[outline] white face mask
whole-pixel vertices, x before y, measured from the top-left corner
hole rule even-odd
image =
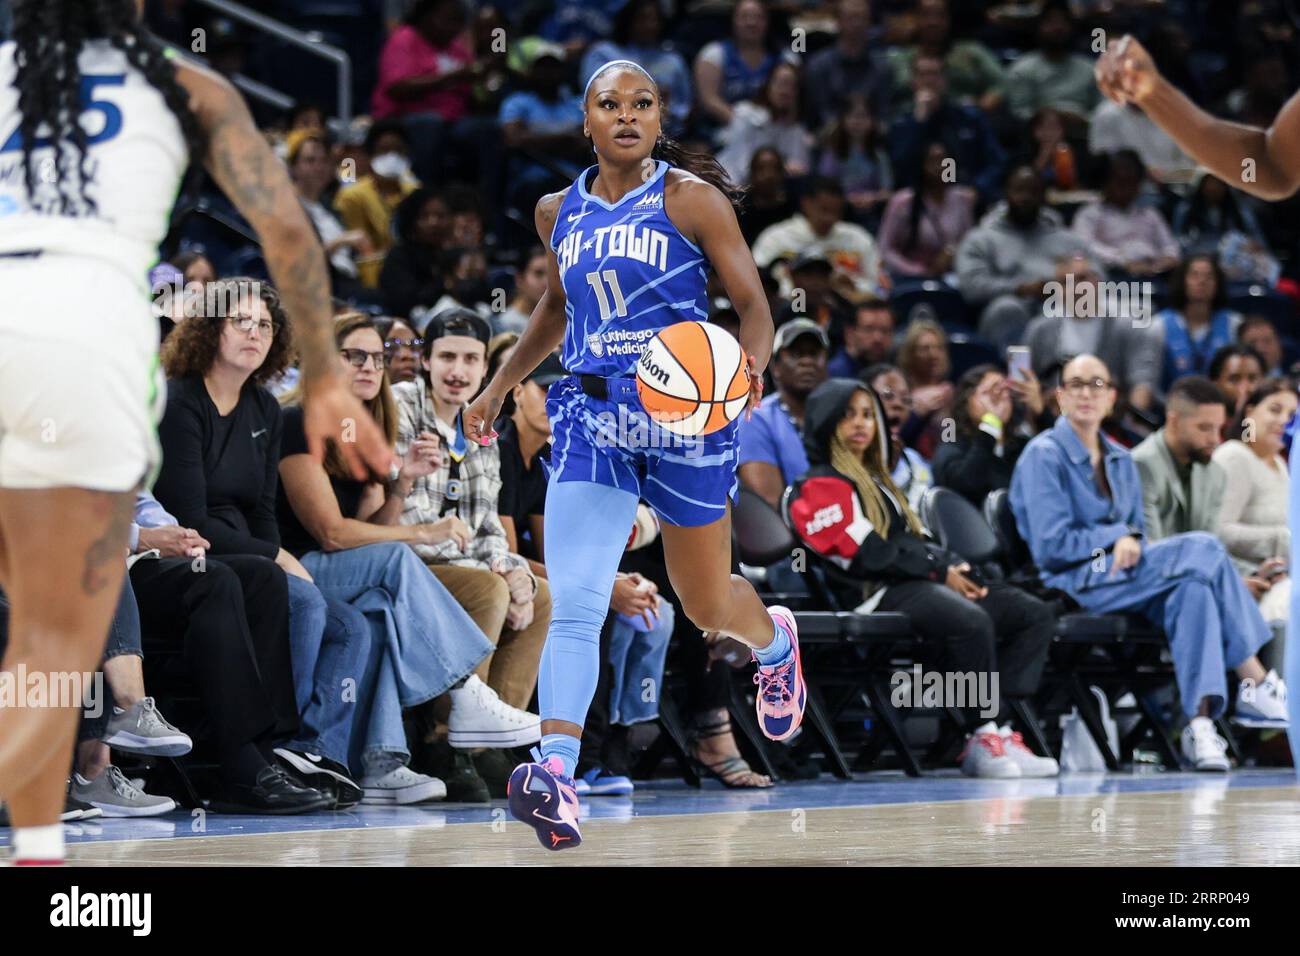
[[[389,152],[372,158],[371,167],[374,173],[385,178],[395,179],[403,177],[410,170],[410,163],[406,156],[396,152]]]

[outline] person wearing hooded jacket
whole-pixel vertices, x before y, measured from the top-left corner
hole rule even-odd
[[[955,674],[988,675],[992,700],[943,702],[985,719],[976,730],[961,757],[962,772],[972,777],[1054,776],[1058,769],[1055,759],[1035,756],[1009,727],[987,719],[1006,697],[1029,697],[1038,687],[1056,622],[1050,606],[1024,591],[1001,582],[982,583],[964,560],[936,545],[889,475],[886,442],[888,433],[882,402],[870,386],[855,379],[830,379],[812,392],[805,405],[804,442],[811,468],[791,488],[790,519],[801,540],[844,576],[862,581],[860,612],[891,611],[907,614],[924,640],[942,646],[935,667],[944,674],[946,687]]]

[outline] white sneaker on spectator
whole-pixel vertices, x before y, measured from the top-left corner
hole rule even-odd
[[[990,721],[977,728],[967,741],[966,747],[959,758],[962,774],[973,777],[1009,779],[1022,777],[1021,769],[1015,760],[1007,754],[1004,740],[994,722]]]
[[[1225,772],[1229,770],[1229,762],[1226,756],[1227,743],[1217,732],[1212,720],[1205,716],[1197,716],[1192,718],[1182,732],[1181,741],[1183,755],[1197,771]]]
[[[452,748],[467,749],[479,747],[500,748],[524,746],[539,742],[541,737],[540,718],[536,715],[509,705],[500,699],[496,692],[475,675],[471,675],[462,686],[451,690],[452,705],[449,720],[448,740]]]
[[[1288,724],[1287,704],[1285,683],[1274,670],[1270,670],[1258,685],[1244,679],[1239,686],[1234,721],[1242,726],[1268,728],[1286,728]]]
[[[102,810],[104,817],[148,817],[167,813],[175,809],[175,802],[171,798],[151,795],[132,785],[117,767],[110,765],[93,781],[87,780],[78,773],[73,773],[69,795],[75,799]]]
[[[114,706],[103,742],[115,749],[132,754],[168,757],[175,757],[188,754],[192,748],[191,738],[168,722],[157,709],[153,697],[145,697],[125,711]]]
[[[447,793],[445,783],[440,779],[415,772],[405,765],[399,765],[383,775],[365,776],[359,781],[364,791],[362,803],[368,805],[406,805],[444,799]]]
[[[999,735],[1002,739],[1005,752],[1019,768],[1021,777],[1032,778],[1055,777],[1059,772],[1059,764],[1054,758],[1037,756],[1024,742],[1020,732],[1013,732],[1009,724],[999,728]]]

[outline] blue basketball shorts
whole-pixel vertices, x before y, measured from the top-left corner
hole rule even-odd
[[[574,375],[551,384],[546,409],[552,426],[551,481],[587,481],[626,490],[643,500],[670,524],[691,527],[709,524],[725,516],[728,500],[734,499],[740,490],[737,476],[739,419],[709,435],[685,437],[666,430],[649,418],[636,395],[634,378],[610,379],[610,399],[600,399],[585,393]]]

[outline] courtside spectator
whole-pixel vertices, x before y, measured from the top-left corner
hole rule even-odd
[[[935,484],[953,489],[979,508],[992,490],[1009,487],[1014,467],[1025,445],[1043,427],[1044,399],[1037,378],[1027,369],[1025,378],[1010,378],[997,366],[987,364],[968,369],[956,383],[953,400],[954,440],[940,443],[932,463]]]
[[[332,787],[342,808],[359,802],[363,793],[347,774],[348,748],[357,711],[368,713],[372,700],[338,693],[343,680],[360,681],[371,638],[363,615],[350,606],[323,596],[299,561],[281,546],[275,510],[282,425],[279,405],[264,385],[287,369],[292,347],[287,317],[272,286],[244,277],[211,284],[211,314],[181,323],[164,344],[161,360],[169,379],[166,410],[157,431],[165,456],[154,490],[159,502],[181,523],[204,536],[214,556],[253,554],[274,560],[289,577],[289,640],[293,663],[294,689],[302,725],[298,739],[274,752],[314,787]]]
[[[933,543],[905,496],[888,475],[887,428],[882,402],[864,382],[834,378],[816,389],[808,399],[804,439],[811,470],[794,484],[790,507],[791,520],[801,540],[854,584],[838,583],[842,601],[861,612],[886,611],[905,613],[925,641],[939,648],[936,670],[977,674],[999,672],[998,700],[986,701],[987,709],[965,707],[965,714],[978,726],[960,759],[963,774],[980,777],[1055,776],[1056,760],[1034,756],[1015,733],[990,718],[1007,714],[1006,698],[1031,696],[1038,688],[1056,621],[1049,605],[1023,591],[998,581],[985,584],[964,560]]]
[[[411,320],[422,332],[432,316],[444,310],[452,308],[470,309],[489,322],[493,314],[489,303],[493,296],[493,290],[488,283],[486,257],[482,248],[475,246],[456,246],[442,249],[438,259],[439,272],[444,276],[444,293],[431,307],[418,307],[412,310]]]
[[[334,796],[299,784],[276,760],[273,750],[294,740],[300,729],[288,636],[289,608],[286,575],[268,556],[229,554],[217,559],[207,553],[208,541],[194,529],[183,527],[147,491],[137,493],[129,548],[136,559],[130,564],[129,580],[138,606],[142,635],[180,650],[214,740],[220,782],[212,806],[228,813],[292,813],[328,809],[334,802]]]
[[[912,64],[913,106],[896,118],[889,132],[891,158],[899,186],[919,186],[928,143],[937,141],[943,144],[946,158],[952,160],[949,169],[959,183],[973,187],[988,201],[995,201],[1005,167],[1006,155],[987,120],[978,108],[961,105],[948,97],[942,61],[938,57],[922,53],[915,57]]]
[[[738,475],[741,482],[776,507],[785,488],[808,468],[802,437],[804,405],[808,395],[825,380],[829,340],[821,327],[806,319],[797,319],[779,326],[774,341],[771,370],[778,390],[762,400],[750,419],[741,425]]]
[[[213,281],[217,278],[213,264],[201,251],[189,250],[177,254],[171,257],[171,264],[182,271],[184,283],[188,287],[192,282],[200,286]]]
[[[908,497],[915,511],[926,488],[934,484],[933,474],[928,461],[916,450],[905,443],[903,436],[917,433],[926,420],[926,413],[918,414],[914,405],[910,386],[902,371],[889,363],[881,363],[867,368],[861,374],[860,379],[871,386],[881,400],[889,430],[889,442],[888,463],[892,480]],[[926,401],[949,401],[940,389],[926,394]]]
[[[869,298],[856,307],[853,321],[845,327],[843,334],[843,346],[827,361],[827,376],[855,378],[867,367],[890,360],[894,351],[895,317],[887,300]]]
[[[1015,469],[1009,499],[1018,526],[1046,585],[1064,590],[1090,613],[1138,612],[1167,633],[1184,714],[1190,719],[1182,735],[1183,754],[1199,770],[1227,771],[1226,746],[1211,720],[1224,712],[1229,695],[1224,673],[1231,668],[1254,693],[1237,696],[1237,714],[1285,723],[1285,687],[1275,673],[1265,670],[1256,654],[1273,636],[1221,543],[1211,535],[1195,532],[1154,542],[1145,540],[1143,491],[1132,455],[1099,430],[1117,397],[1107,367],[1093,355],[1081,355],[1066,365],[1057,397],[1062,414],[1053,427],[1030,441]]]
[[[957,249],[962,239],[972,227],[978,196],[973,188],[957,185],[945,174],[946,150],[941,142],[933,141],[925,146],[919,185],[898,190],[886,206],[879,232],[880,247],[885,269],[897,276],[922,277],[940,277],[952,272]]]
[[[1286,378],[1265,379],[1248,397],[1229,437],[1214,453],[1213,460],[1226,473],[1226,483],[1214,530],[1242,574],[1263,579],[1272,584],[1260,598],[1261,611],[1268,622],[1284,622],[1289,618],[1291,581],[1287,573],[1290,560],[1290,534],[1288,522],[1289,473],[1283,456],[1285,427],[1298,410],[1295,384]],[[1270,648],[1272,662],[1279,667],[1282,659],[1281,647]]]
[[[1238,343],[1232,343],[1219,348],[1212,357],[1206,374],[1229,400],[1230,420],[1241,414],[1248,397],[1265,377],[1266,364],[1263,358],[1249,346]]]
[[[1027,164],[1037,171],[1045,187],[1066,191],[1077,189],[1079,182],[1079,162],[1073,146],[1066,140],[1064,124],[1058,111],[1050,107],[1043,107],[1035,112],[1029,123],[1031,141],[1015,160],[1016,165]]]
[[[1042,314],[1042,301],[1049,293],[1048,284],[1056,279],[1058,260],[1076,253],[1087,255],[1087,249],[1077,235],[1064,227],[1059,213],[1043,205],[1043,183],[1032,167],[1022,165],[1012,170],[1005,182],[1005,200],[993,208],[959,243],[955,264],[961,292],[967,302],[980,310],[978,333],[1000,350],[1022,341],[1029,322]]]
[[[468,529],[468,540],[446,540],[439,544],[414,544],[416,551],[443,585],[454,595],[497,649],[475,672],[510,706],[525,709],[533,693],[551,612],[551,596],[546,581],[533,574],[524,558],[511,552],[499,518],[500,462],[498,447],[469,442],[457,427],[458,415],[479,390],[484,377],[490,329],[486,321],[471,311],[456,309],[437,314],[426,330],[422,374],[415,380],[392,388],[399,412],[397,450],[405,456],[424,432],[436,435],[446,451],[437,470],[415,479],[414,491],[404,499],[401,524],[428,524],[454,514]]]
[[[450,698],[448,743],[456,748],[523,746],[540,740],[539,718],[506,705],[472,672],[494,649],[455,599],[427,569],[408,544],[437,544],[454,538],[463,543],[469,531],[454,514],[428,524],[399,524],[398,519],[416,480],[438,467],[442,453],[437,436],[424,432],[412,444],[396,472],[385,483],[356,481],[332,444],[326,445],[324,465],[310,455],[305,436],[300,392],[285,396],[280,464],[281,492],[276,503],[285,546],[307,567],[322,594],[362,610],[371,626],[371,650],[359,691],[374,698],[369,718],[352,743],[349,766],[359,775],[367,803],[401,805],[452,796],[442,781],[411,770],[402,710],[420,707],[447,693]],[[335,320],[340,370],[392,444],[397,440],[397,413],[385,373],[385,351],[373,321],[357,313]],[[478,763],[514,766],[509,756],[501,754],[475,762],[484,778],[491,774]]]
[[[584,113],[580,97],[569,87],[563,47],[556,44],[535,44],[525,58],[522,88],[503,98],[498,117],[501,143],[510,151],[503,194],[508,205],[523,210],[532,209],[544,193],[568,186],[592,157],[590,143],[584,136]]]
[[[851,284],[843,274],[836,275],[832,264],[824,254],[816,251],[797,258],[788,265],[791,293],[790,301],[782,303],[774,314],[774,323],[778,327],[796,318],[808,318],[823,329],[832,341],[839,342],[843,340],[844,330],[852,320],[853,306],[839,290],[845,288],[852,294]]]
[[[546,573],[543,563],[545,502],[548,480],[547,464],[551,456],[551,429],[546,410],[547,393],[550,385],[568,376],[559,358],[551,352],[523,382],[514,388],[509,416],[498,430],[497,445],[500,451],[501,489],[498,501],[498,512],[510,552],[526,557],[534,573],[544,577]]]
[[[1206,375],[1215,352],[1234,341],[1242,321],[1241,314],[1227,308],[1227,291],[1225,278],[1215,258],[1208,254],[1196,254],[1181,262],[1170,277],[1170,305],[1155,316],[1163,331],[1164,345],[1162,387],[1166,389],[1177,379],[1190,375]]]

